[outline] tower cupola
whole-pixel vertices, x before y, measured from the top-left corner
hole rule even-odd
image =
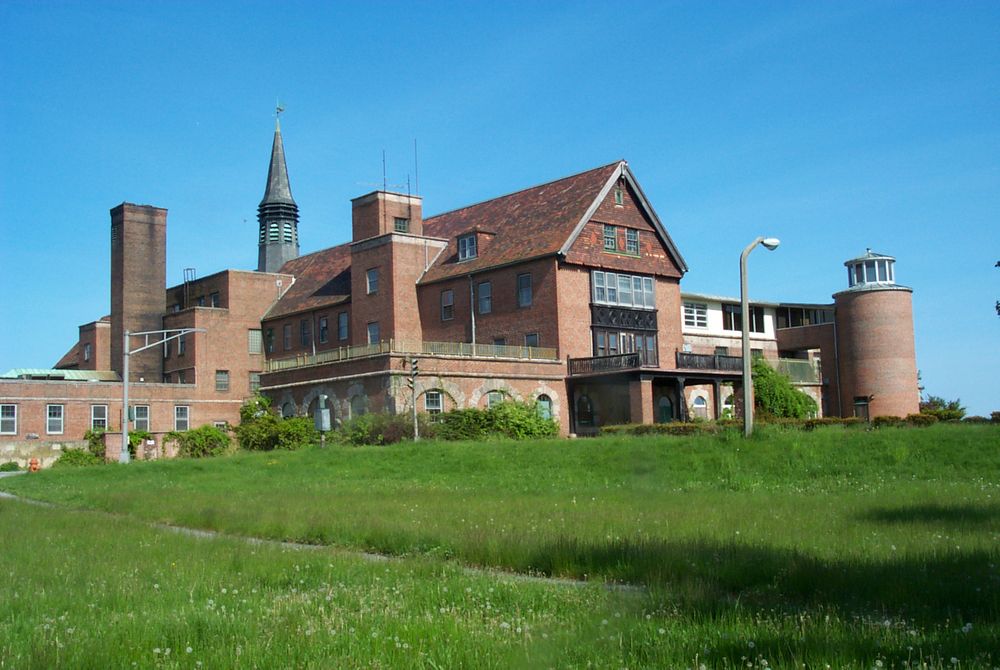
[[[894,268],[895,258],[891,256],[874,252],[869,248],[862,256],[849,260],[844,263],[848,271],[849,290],[865,290],[889,288],[896,285]]]
[[[264,195],[258,207],[259,236],[258,271],[265,272],[277,272],[289,260],[296,258],[299,254],[299,241],[297,229],[299,216],[297,205],[292,197],[283,147],[280,123],[276,122],[267,181]]]

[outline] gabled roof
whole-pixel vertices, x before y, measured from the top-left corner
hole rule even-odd
[[[640,203],[683,273],[688,268],[637,184],[625,161],[620,160],[603,166],[476,204],[434,216],[424,220],[424,233],[430,236],[449,239],[449,246],[437,259],[420,281],[426,283],[508,264],[555,254],[565,254],[620,177],[624,176],[638,195]],[[457,236],[478,230],[492,232],[494,236],[476,258],[461,262],[457,260]]]
[[[64,354],[54,366],[55,369],[68,369],[77,367],[79,363],[80,344],[78,340],[70,349],[66,354]]]
[[[290,260],[282,266],[279,273],[293,275],[295,279],[292,284],[264,316],[265,320],[299,312],[342,303],[350,300],[350,267],[351,261],[350,244],[342,244]]]

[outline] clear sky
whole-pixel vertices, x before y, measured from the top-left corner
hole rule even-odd
[[[77,326],[109,313],[109,208],[126,201],[168,208],[168,284],[181,283],[185,266],[203,276],[224,268],[256,268],[256,207],[263,193],[277,97],[287,109],[281,122],[292,189],[301,211],[300,234],[303,253],[343,242],[350,236],[350,199],[382,184],[382,150],[386,150],[389,187],[415,183],[414,138],[425,214],[436,213],[625,158],[689,264],[683,290],[737,296],[739,251],[758,234],[781,237],[781,249],[751,256],[751,294],[755,299],[824,302],[847,285],[842,262],[871,249],[896,256],[897,281],[913,288],[918,367],[928,393],[962,400],[974,415],[1000,409],[1000,323],[993,306],[1000,292],[1000,59],[1000,2],[597,3],[60,2],[5,0],[0,5],[0,115],[6,131],[0,152],[0,266],[5,287],[0,328],[0,369],[52,366],[75,341]]]

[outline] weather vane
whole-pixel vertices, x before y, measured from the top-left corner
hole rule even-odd
[[[284,107],[280,104],[280,102],[276,97],[276,119],[280,118],[280,114],[284,111]]]

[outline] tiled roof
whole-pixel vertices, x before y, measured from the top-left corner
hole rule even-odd
[[[289,274],[295,277],[294,283],[271,308],[264,318],[270,319],[298,312],[336,304],[350,300],[350,270],[351,256],[349,244],[342,244],[290,260],[283,265],[279,272],[283,274]]]
[[[67,353],[63,355],[59,361],[55,364],[54,369],[60,369],[74,368],[78,365],[80,348],[80,343],[76,342]]]
[[[424,283],[517,261],[556,253],[567,240],[609,179],[620,169],[623,163],[618,161],[604,166],[477,204],[447,212],[424,220],[424,233],[429,236],[450,239],[449,246],[422,278]],[[477,229],[492,232],[496,235],[474,260],[458,262],[457,235]]]

